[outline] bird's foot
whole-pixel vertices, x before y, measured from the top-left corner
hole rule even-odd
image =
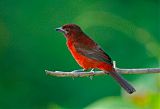
[[[94,72],[94,68],[93,68],[89,71],[94,74],[95,70]]]
[[[73,72],[84,72],[86,70],[84,69],[80,69],[76,70],[71,71]]]
[[[91,76],[88,77],[92,80],[94,75],[94,73],[95,72],[94,69],[95,68],[91,69],[90,73],[92,73],[93,75]]]

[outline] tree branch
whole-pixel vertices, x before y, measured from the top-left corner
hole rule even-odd
[[[56,71],[51,71],[45,70],[46,74],[51,76],[62,77],[81,77],[94,76],[107,75],[103,72],[105,71],[95,71],[94,73],[92,72],[72,72]],[[116,71],[117,72],[121,74],[147,74],[156,73],[160,73],[160,68],[150,68],[134,69],[126,69],[116,68],[116,65],[114,60],[113,65],[114,63],[114,67]]]
[[[94,73],[92,72],[71,72],[57,71],[51,71],[45,70],[46,74],[51,76],[62,77],[80,77],[93,76],[97,76],[104,75],[106,74],[102,71],[95,71]],[[160,73],[160,68],[151,68],[137,69],[123,69],[118,68],[114,69],[117,70],[115,71],[121,74],[147,74],[156,73]]]

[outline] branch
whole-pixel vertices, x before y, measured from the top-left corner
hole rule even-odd
[[[105,71],[95,71],[94,73],[92,72],[72,72],[56,71],[51,71],[45,70],[46,74],[51,76],[62,77],[80,77],[95,76],[105,75],[107,74],[103,72]],[[116,68],[116,65],[114,60],[114,67],[116,71],[117,72],[121,74],[147,74],[156,73],[160,73],[160,68],[149,68],[133,69],[126,69]]]

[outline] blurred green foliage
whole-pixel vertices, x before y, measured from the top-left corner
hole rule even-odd
[[[60,34],[54,31],[55,28],[67,23],[75,23],[81,26],[86,33],[102,46],[105,50],[117,63],[118,67],[125,68],[155,67],[159,67],[160,59],[160,36],[159,32],[160,24],[160,4],[159,0],[134,0],[130,1],[124,0],[103,0],[99,1],[95,0],[90,0],[86,1],[82,0],[18,0],[15,1],[11,0],[0,0],[0,108],[5,109],[43,109],[80,108],[93,109],[91,108],[122,109],[158,109],[160,98],[159,92],[160,90],[160,79],[157,74],[141,75],[124,75],[128,80],[133,82],[134,86],[137,88],[137,92],[131,96],[121,92],[120,88],[113,79],[108,76],[98,77],[94,77],[92,81],[88,78],[77,78],[73,81],[72,78],[55,78],[46,76],[44,71],[45,69],[52,70],[57,70],[70,71],[75,69],[79,69],[79,67],[70,54],[65,44],[65,38]],[[146,90],[142,90],[145,86]]]

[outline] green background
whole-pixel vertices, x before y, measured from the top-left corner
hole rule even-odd
[[[82,29],[102,47],[116,62],[118,68],[135,68],[156,67],[160,67],[160,35],[159,31],[160,25],[160,0],[131,0],[133,1],[122,0],[72,0],[0,0],[0,109],[60,109],[69,108],[74,109],[78,108],[97,109],[152,109],[158,109],[160,98],[160,79],[158,74],[138,75],[124,75],[124,77],[131,81],[137,90],[135,94],[131,96],[123,92],[113,79],[107,76],[94,77],[92,81],[88,78],[75,78],[74,80],[71,78],[59,78],[48,76],[46,76],[44,70],[52,70],[69,71],[80,68],[72,57],[67,48],[65,43],[66,41],[63,35],[55,31],[55,28],[68,23],[74,23],[80,25]]]

